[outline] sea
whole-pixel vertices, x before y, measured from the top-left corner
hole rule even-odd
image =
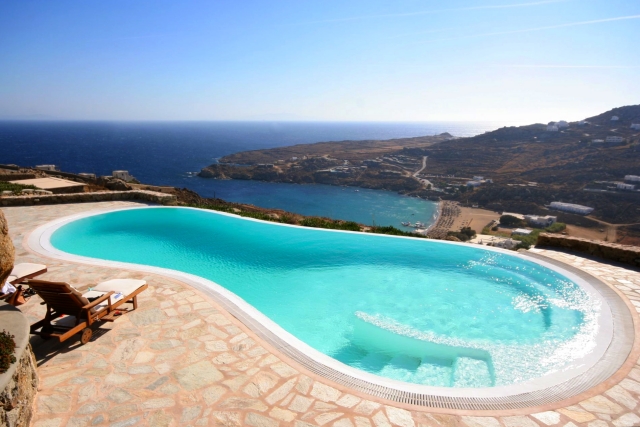
[[[60,170],[75,173],[86,172],[109,176],[113,170],[127,170],[141,182],[156,185],[164,185],[190,189],[205,197],[215,197],[234,202],[246,203],[268,208],[276,208],[305,215],[324,216],[337,219],[350,220],[369,225],[391,225],[401,228],[402,221],[433,223],[438,205],[432,202],[387,191],[337,186],[288,184],[248,181],[207,179],[196,176],[197,172],[223,156],[242,151],[327,141],[387,139],[432,135],[447,132],[458,137],[472,136],[504,126],[510,123],[482,122],[240,122],[122,122],[0,121],[0,164],[14,164],[22,166],[34,166],[40,164],[55,164]]]

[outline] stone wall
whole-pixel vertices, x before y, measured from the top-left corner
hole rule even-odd
[[[37,392],[38,380],[35,358],[29,344],[29,322],[23,313],[16,308],[4,302],[0,302],[0,327],[13,335],[16,345],[15,354],[17,361],[11,364],[8,370],[0,375],[0,427],[20,427],[29,425],[33,412],[33,404]]]
[[[640,247],[623,245],[574,237],[570,237],[556,234],[542,233],[538,237],[536,246],[545,247],[557,247],[585,253],[605,259],[640,267]]]
[[[15,251],[12,241],[8,233],[8,223],[2,211],[0,211],[0,284],[4,284],[5,281],[13,268],[13,266]]]
[[[4,389],[0,391],[0,427],[16,427],[29,426],[33,413],[33,404],[36,394],[38,385],[38,381],[35,358],[29,345],[22,353],[22,355],[15,364],[15,370]]]
[[[130,191],[112,191],[83,193],[42,195],[34,196],[12,196],[0,198],[0,205],[5,206],[17,206],[49,204],[79,203],[88,202],[131,200],[138,200],[167,205],[175,204],[177,200],[175,195],[157,192],[141,190],[134,190]]]

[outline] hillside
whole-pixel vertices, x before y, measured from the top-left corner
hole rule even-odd
[[[546,205],[553,201],[573,202],[594,207],[593,218],[612,223],[640,223],[640,191],[621,191],[615,187],[627,175],[640,175],[640,130],[632,129],[631,124],[640,123],[640,104],[616,108],[580,122],[560,122],[557,130],[542,124],[502,128],[469,138],[455,138],[448,134],[426,137],[398,139],[382,141],[352,141],[328,142],[238,153],[221,159],[221,163],[208,166],[201,171],[200,176],[224,179],[251,179],[280,182],[317,183],[386,189],[433,199],[449,199],[474,203],[496,210],[544,213]],[[492,179],[473,189],[466,185],[475,175]]]

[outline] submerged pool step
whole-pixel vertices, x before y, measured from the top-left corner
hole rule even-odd
[[[366,315],[354,316],[354,328],[351,345],[358,349],[357,353],[363,356],[352,361],[358,367],[368,372],[373,372],[385,377],[421,384],[445,387],[489,387],[494,385],[494,377],[491,356],[486,350],[463,346],[457,346],[434,342],[400,334],[381,324],[369,321],[376,318]]]
[[[451,378],[451,386],[456,387],[492,387],[494,384],[494,377],[491,371],[491,367],[485,360],[466,357],[457,357],[452,367]]]

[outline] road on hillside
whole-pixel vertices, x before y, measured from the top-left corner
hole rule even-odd
[[[418,178],[418,175],[426,168],[426,164],[428,156],[423,156],[422,163],[422,167],[412,175],[414,178],[426,187],[430,185],[431,185],[431,188],[434,188],[433,184],[428,180],[424,179]]]

